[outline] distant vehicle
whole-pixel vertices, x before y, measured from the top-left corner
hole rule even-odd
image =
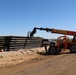
[[[41,47],[43,47],[45,45],[50,45],[48,44],[55,45],[56,41],[55,41],[48,39],[43,39],[41,42]]]

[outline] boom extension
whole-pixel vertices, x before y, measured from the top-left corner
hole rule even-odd
[[[49,32],[49,31],[52,32],[52,29],[46,28],[38,28],[34,27],[33,31],[30,33],[30,37],[32,37],[36,32],[36,30],[43,30]]]
[[[57,29],[55,29],[51,28],[53,29],[47,28],[36,28],[36,26],[30,34],[30,38],[31,37],[36,33],[36,30],[43,30],[47,32],[55,33],[59,34],[70,35],[75,36],[76,34],[76,32],[74,31],[63,30]]]

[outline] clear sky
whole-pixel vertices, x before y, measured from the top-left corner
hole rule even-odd
[[[33,31],[31,30],[35,27],[55,28],[59,29],[72,30],[76,31],[76,0],[0,0],[0,36],[11,35],[26,36],[28,31]],[[35,36],[39,36],[47,38],[52,38],[57,36],[59,35],[56,35],[49,33],[41,31],[38,31]]]

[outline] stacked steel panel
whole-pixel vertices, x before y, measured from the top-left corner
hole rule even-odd
[[[28,48],[40,47],[42,39],[43,38],[38,37],[28,38],[29,37],[19,36],[0,36],[0,49],[3,49],[7,51],[16,50]]]

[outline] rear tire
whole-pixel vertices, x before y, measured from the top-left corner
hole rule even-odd
[[[72,53],[76,53],[76,44],[72,44],[70,47],[70,52]]]
[[[48,54],[55,55],[59,54],[61,51],[61,49],[57,49],[57,47],[53,46],[49,48],[48,53]]]

